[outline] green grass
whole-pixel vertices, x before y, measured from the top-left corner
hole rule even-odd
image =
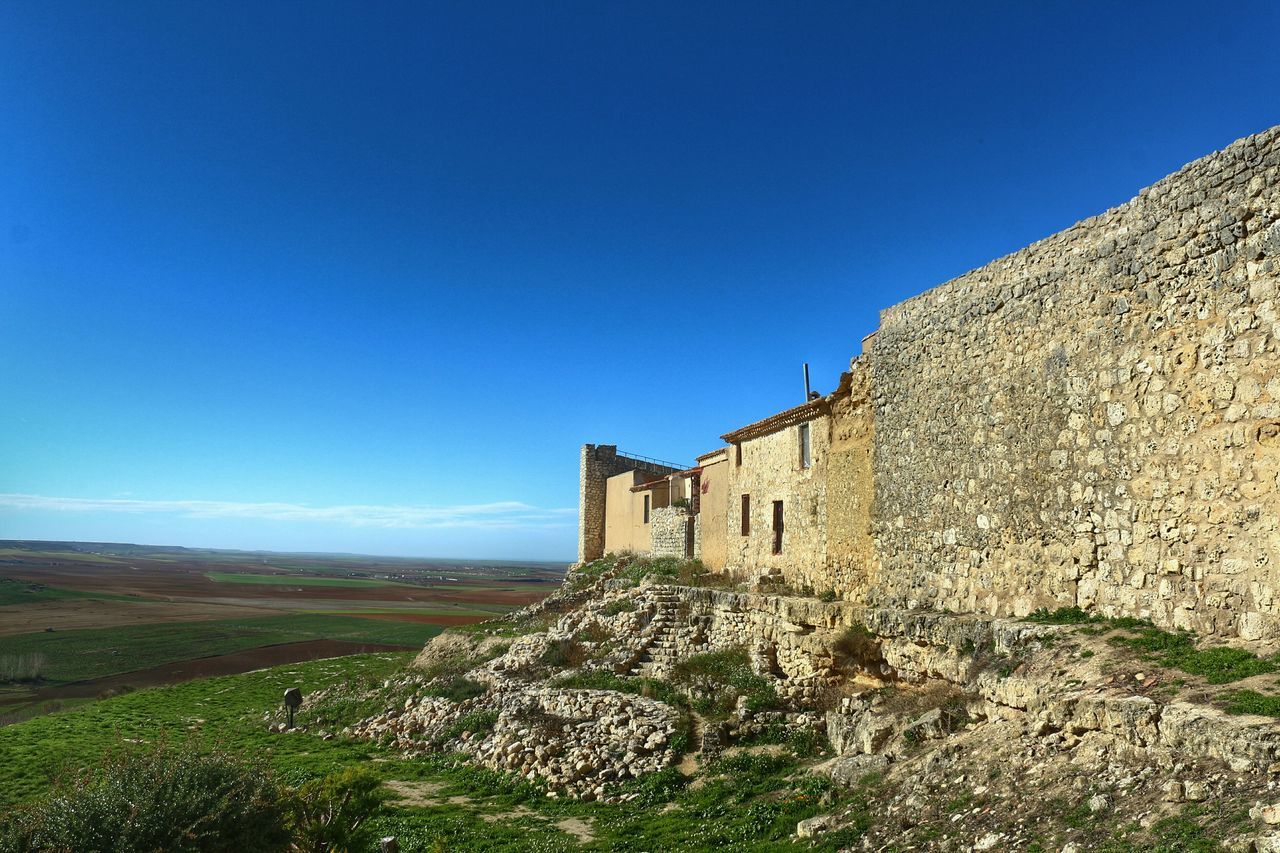
[[[1039,609],[1028,615],[1027,620],[1043,624],[1080,625],[1126,632],[1108,637],[1107,642],[1114,646],[1132,649],[1147,659],[1164,666],[1202,677],[1210,684],[1223,684],[1266,673],[1275,672],[1279,668],[1275,660],[1260,658],[1252,652],[1228,646],[1197,648],[1195,635],[1184,631],[1172,632],[1155,627],[1151,622],[1130,617],[1108,618],[1089,614],[1077,607],[1065,607],[1052,611]]]
[[[64,589],[7,578],[0,577],[0,606],[8,606],[71,599],[122,600],[138,603],[139,598],[107,593],[95,593]]]
[[[277,709],[284,689],[298,685],[306,696],[332,684],[381,683],[409,661],[410,654],[377,654],[311,662],[145,690],[0,729],[0,808],[45,793],[60,769],[92,766],[123,742],[148,745],[165,739],[182,748],[223,750],[257,758],[292,786],[347,767],[360,765],[385,780],[428,781],[442,785],[432,806],[394,806],[376,821],[377,835],[396,835],[404,853],[438,849],[512,852],[582,850],[555,822],[571,816],[590,821],[598,838],[586,849],[603,850],[737,851],[830,850],[853,844],[867,825],[862,822],[834,837],[796,843],[791,839],[797,821],[866,798],[864,790],[845,794],[827,780],[802,774],[794,758],[746,754],[724,759],[707,770],[705,784],[695,787],[674,769],[629,782],[624,789],[639,795],[632,803],[609,805],[550,799],[538,788],[521,779],[463,764],[453,755],[434,755],[408,760],[375,744],[338,738],[326,741],[307,733],[270,734],[263,713]],[[481,728],[492,722],[479,717],[466,723]],[[307,721],[308,706],[305,702],[299,720]],[[518,805],[532,812],[513,816]]]
[[[1274,717],[1280,717],[1280,696],[1266,695],[1253,690],[1235,690],[1220,697],[1226,703],[1225,710],[1231,714],[1251,714]]]
[[[249,619],[149,624],[97,629],[34,633],[0,637],[0,656],[39,653],[45,655],[44,678],[54,683],[98,678],[190,659],[219,655],[270,645],[320,639],[419,647],[442,630],[440,626],[418,623],[311,614],[292,614]]]
[[[1222,684],[1277,670],[1274,661],[1261,659],[1251,652],[1229,646],[1219,646],[1197,649],[1193,635],[1185,633],[1175,633],[1149,627],[1137,628],[1135,634],[1110,637],[1107,641],[1114,645],[1134,649],[1146,658],[1162,665],[1205,678],[1211,684]]]
[[[144,690],[0,728],[0,807],[42,793],[62,766],[87,767],[121,742],[150,743],[167,738],[179,742],[189,737],[202,746],[220,745],[230,750],[259,757],[293,782],[312,778],[369,758],[376,750],[368,744],[340,740],[324,741],[307,735],[272,735],[261,718],[264,712],[278,708],[285,688],[301,686],[304,696],[330,684],[347,683],[354,677],[389,674],[408,663],[411,653],[386,653],[340,658],[288,665],[246,674],[193,681],[167,687]]]
[[[207,577],[216,582],[260,585],[289,586],[353,587],[360,588],[395,586],[414,586],[385,580],[341,577],[284,576],[214,571],[204,573]]]

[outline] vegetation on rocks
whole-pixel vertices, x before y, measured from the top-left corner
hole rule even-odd
[[[748,709],[752,711],[766,710],[777,706],[779,701],[776,691],[770,681],[754,672],[745,649],[737,648],[723,651],[708,652],[692,656],[678,663],[672,672],[672,682],[689,690],[693,708],[703,715],[713,718],[722,718],[735,708],[740,698],[744,699]]]

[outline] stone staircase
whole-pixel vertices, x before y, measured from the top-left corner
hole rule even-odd
[[[653,615],[641,636],[638,652],[631,661],[627,674],[633,676],[643,676],[664,675],[679,659],[675,635],[679,627],[680,598],[678,594],[662,590],[654,590],[648,595],[654,606]]]

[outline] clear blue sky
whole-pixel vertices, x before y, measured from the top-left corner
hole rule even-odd
[[[592,441],[682,462],[717,446],[717,435],[801,401],[800,363],[810,361],[816,388],[829,391],[884,307],[1126,200],[1180,165],[1280,121],[1280,4],[1239,2],[1207,12],[1203,3],[582,3],[40,2],[0,4],[0,538],[66,538],[206,546],[444,556],[572,559],[579,444]]]

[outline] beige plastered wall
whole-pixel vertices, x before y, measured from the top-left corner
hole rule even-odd
[[[702,461],[701,492],[699,497],[700,557],[705,566],[712,570],[719,571],[725,568],[727,559],[728,501],[730,482],[730,466],[727,455],[723,452],[714,457]]]
[[[651,550],[650,524],[644,522],[643,503],[646,494],[652,499],[651,509],[668,506],[668,485],[664,482],[660,483],[651,490],[633,493],[632,488],[652,479],[654,475],[640,471],[629,471],[609,478],[606,482],[605,521],[605,553],[618,553],[624,551],[646,554]]]

